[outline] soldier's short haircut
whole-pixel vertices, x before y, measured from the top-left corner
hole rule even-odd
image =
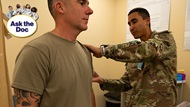
[[[131,13],[138,12],[143,19],[148,18],[146,17],[150,17],[149,13],[146,9],[139,7],[137,8],[135,8],[131,10],[128,14],[128,17]]]

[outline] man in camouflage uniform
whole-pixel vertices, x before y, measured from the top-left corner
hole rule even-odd
[[[90,51],[94,54],[95,57],[99,58],[103,56],[110,58],[114,60],[126,63],[126,73],[119,79],[102,79],[96,72],[92,81],[100,83],[101,90],[115,91],[119,92],[126,91],[132,89],[132,92],[128,106],[129,107],[174,107],[176,104],[177,95],[176,88],[176,71],[177,59],[176,46],[175,41],[172,35],[169,31],[165,31],[161,32],[151,31],[150,24],[150,18],[149,14],[147,10],[143,8],[135,8],[129,12],[128,17],[128,23],[130,27],[130,31],[135,39],[140,38],[142,42],[134,41],[130,42],[121,44],[113,45],[102,45],[98,48],[91,45],[86,45]]]

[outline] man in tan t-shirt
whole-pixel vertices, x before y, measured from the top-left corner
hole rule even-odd
[[[52,16],[55,21],[55,27],[52,31],[48,32],[37,38],[31,41],[24,46],[18,55],[16,61],[13,77],[13,81],[12,85],[16,98],[16,107],[21,107],[25,106],[30,107],[94,107],[93,103],[92,98],[94,98],[92,92],[92,79],[93,71],[92,60],[90,52],[77,40],[77,36],[83,31],[87,30],[89,17],[94,11],[88,6],[89,2],[88,0],[82,0],[78,1],[74,0],[48,0],[48,4],[49,10]]]

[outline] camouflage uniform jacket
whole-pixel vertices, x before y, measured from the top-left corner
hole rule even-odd
[[[126,43],[115,45],[109,45],[104,48],[104,56],[111,59],[122,62],[126,62],[126,73],[119,79],[104,79],[104,83],[100,85],[102,90],[115,91],[121,91],[119,92],[130,90],[132,87],[132,92],[129,103],[127,107],[174,107],[176,104],[177,95],[176,88],[176,73],[177,59],[176,46],[175,41],[172,34],[168,31],[159,32],[153,31],[151,35],[150,39],[144,42],[140,42],[134,41]]]

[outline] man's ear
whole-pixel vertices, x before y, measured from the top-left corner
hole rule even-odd
[[[150,17],[147,17],[146,20],[147,25],[151,24],[150,23]]]
[[[64,3],[60,1],[56,1],[54,4],[55,11],[59,12],[57,13],[63,13],[61,14],[65,13]]]

